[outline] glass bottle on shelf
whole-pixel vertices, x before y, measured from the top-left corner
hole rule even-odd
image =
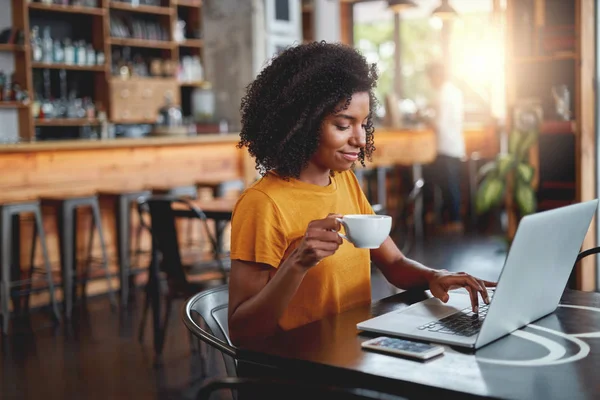
[[[94,66],[96,63],[96,54],[92,44],[88,44],[87,47],[87,59],[86,59],[88,67],[89,66]]]
[[[5,82],[2,96],[4,101],[11,101],[13,98],[12,94],[13,76],[9,74],[6,74]]]
[[[132,76],[132,72],[131,51],[130,47],[124,47],[122,52],[123,56],[119,64],[118,69],[118,73],[121,78],[126,79]]]
[[[50,34],[50,26],[44,27],[42,43],[43,53],[43,63],[53,63],[53,41]]]
[[[34,62],[41,62],[43,58],[42,42],[39,33],[39,26],[34,26],[31,31],[30,43],[32,54],[32,58]]]
[[[31,105],[31,109],[32,117],[36,119],[40,117],[40,112],[41,104],[40,100],[41,96],[39,93],[37,93],[36,92]]]
[[[59,71],[60,91],[60,99],[55,102],[55,113],[57,117],[64,118],[67,116],[68,103],[67,96],[67,75],[66,70],[62,69]]]
[[[77,65],[83,66],[86,65],[87,53],[85,45],[85,44],[84,40],[80,41],[77,47]]]
[[[43,72],[44,95],[44,99],[42,100],[41,105],[40,113],[43,118],[50,119],[54,118],[55,113],[54,106],[51,100],[50,81],[50,72],[48,69],[44,69]]]
[[[105,63],[105,57],[103,52],[102,51],[98,51],[96,55],[96,64],[99,65],[104,65]]]
[[[75,50],[73,45],[71,39],[67,38],[64,41],[64,60],[65,64],[70,65],[74,65],[75,63]]]
[[[65,57],[64,50],[62,44],[59,40],[55,40],[54,43],[54,56],[53,58],[55,63],[64,63],[65,61]]]

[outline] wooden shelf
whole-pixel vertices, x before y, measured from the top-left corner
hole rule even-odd
[[[101,72],[105,72],[106,68],[105,65],[93,65],[95,66],[85,65],[81,66],[77,65],[72,65],[52,63],[53,64],[45,63],[34,62],[32,64],[32,68],[39,69],[61,69],[77,71]]]
[[[198,81],[196,82],[179,82],[179,85],[182,87],[201,87],[204,83],[204,81]]]
[[[118,10],[141,13],[159,15],[169,15],[173,14],[174,9],[167,7],[151,6],[145,5],[133,6],[129,4],[113,1],[109,5],[111,9]]]
[[[114,124],[125,125],[129,125],[148,124],[156,124],[157,121],[154,119],[145,119],[125,120],[121,120],[117,119],[112,119],[110,122]]]
[[[178,0],[173,2],[176,6],[192,8],[201,8],[202,6],[202,1],[200,0]]]
[[[111,45],[132,47],[149,48],[165,49],[170,50],[174,48],[175,43],[171,41],[165,41],[149,40],[141,39],[121,38],[117,38],[111,37],[109,41]]]
[[[39,10],[55,12],[67,13],[85,15],[89,15],[102,16],[105,14],[105,10],[100,8],[77,6],[65,5],[52,4],[48,5],[40,3],[29,3],[28,7],[31,10]]]
[[[204,44],[202,39],[187,39],[183,42],[179,42],[177,43],[179,47],[197,48],[201,48]]]
[[[24,51],[26,46],[13,44],[0,43],[0,51],[9,52]]]
[[[30,105],[19,102],[13,101],[3,102],[5,101],[0,101],[0,109],[24,109],[30,107],[28,106]]]
[[[562,53],[560,54],[545,56],[521,57],[513,58],[513,62],[517,64],[529,64],[551,62],[555,61],[570,60],[576,60],[577,58],[576,53]]]
[[[100,125],[100,121],[97,119],[39,119],[35,119],[35,126],[67,126],[71,127],[91,125]]]

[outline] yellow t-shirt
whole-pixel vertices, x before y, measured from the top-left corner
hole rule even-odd
[[[305,233],[310,221],[325,218],[329,213],[343,214],[373,214],[372,208],[363,193],[353,172],[347,171],[333,175],[329,185],[325,187],[307,183],[292,178],[286,181],[273,172],[269,172],[245,191],[238,201],[233,211],[231,237],[231,259],[268,264],[274,268],[269,275],[271,279],[280,265],[299,244]],[[371,300],[370,267],[370,254],[368,249],[358,249],[345,240],[335,254],[326,258],[309,270],[279,322],[280,327],[287,330],[319,319],[327,315],[341,312],[358,305],[369,304]]]

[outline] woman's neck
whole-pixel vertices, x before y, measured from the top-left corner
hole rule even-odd
[[[324,187],[329,185],[331,182],[330,175],[332,170],[320,168],[316,165],[310,162],[307,167],[300,173],[299,180],[308,183]]]

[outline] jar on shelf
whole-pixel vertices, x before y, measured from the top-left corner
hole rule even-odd
[[[200,86],[194,89],[192,96],[192,115],[194,116],[194,120],[198,123],[209,123],[214,122],[215,112],[215,95],[212,89],[210,82],[203,82]]]

